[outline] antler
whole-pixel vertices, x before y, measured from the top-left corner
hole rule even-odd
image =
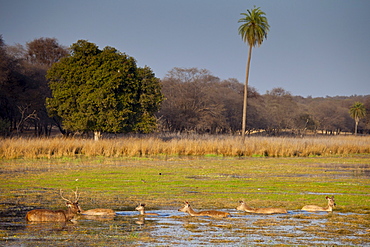
[[[78,202],[79,198],[78,189],[78,187],[76,187],[76,191],[73,191],[75,195],[75,202]]]
[[[60,195],[62,198],[64,200],[70,203],[72,203],[68,198],[67,200],[64,196],[63,198],[62,192],[62,189],[60,189]]]

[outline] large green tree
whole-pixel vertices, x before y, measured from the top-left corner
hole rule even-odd
[[[137,67],[135,59],[110,47],[105,47],[102,51],[94,44],[84,40],[80,40],[71,46],[71,54],[53,65],[48,71],[47,76],[52,93],[52,98],[48,98],[46,102],[49,113],[62,119],[63,127],[69,131],[94,132],[96,140],[103,132],[120,133],[135,132],[148,133],[155,128],[156,120],[153,114],[158,111],[163,97],[161,91],[160,81],[148,67],[141,68]]]
[[[256,45],[260,46],[265,38],[267,38],[267,34],[269,30],[269,26],[267,18],[265,16],[266,14],[262,11],[261,11],[259,7],[255,7],[251,10],[247,10],[247,13],[240,13],[244,16],[237,22],[242,23],[238,30],[244,42],[248,43],[249,47],[248,58],[246,68],[246,74],[244,92],[243,106],[242,129],[242,136],[244,140],[245,135],[247,120],[247,103],[248,85],[250,65],[252,52],[252,47],[255,47]]]
[[[366,113],[366,109],[363,103],[357,102],[355,102],[350,109],[350,115],[355,121],[355,135],[357,135],[358,124],[359,124],[360,119],[365,117]]]

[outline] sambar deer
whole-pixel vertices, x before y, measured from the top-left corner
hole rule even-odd
[[[183,202],[186,204],[181,208],[177,210],[183,212],[187,213],[192,216],[205,216],[218,218],[222,218],[226,217],[231,216],[230,213],[219,211],[212,210],[206,211],[195,212],[192,208],[190,204],[187,202]]]
[[[247,205],[246,204],[244,201],[239,201],[240,205],[236,208],[237,210],[244,211],[249,213],[262,214],[283,214],[287,213],[287,210],[283,208],[252,208]]]
[[[304,206],[301,210],[308,211],[324,211],[331,212],[333,211],[333,207],[336,206],[335,199],[334,201],[334,196],[330,197],[327,196],[326,198],[328,202],[328,206],[324,207],[322,207],[314,205],[308,205]]]
[[[66,201],[67,210],[58,210],[40,209],[36,209],[29,211],[26,215],[26,220],[32,222],[64,222],[72,220],[80,210],[78,203],[78,195],[75,191],[75,200],[72,202],[71,200],[64,198],[62,194],[62,190],[60,190],[60,195],[62,199]]]
[[[112,216],[116,215],[116,212],[114,210],[110,209],[101,208],[91,209],[84,211],[80,206],[80,214],[84,215],[95,216]]]
[[[146,213],[145,210],[145,205],[147,205],[142,203],[140,204],[134,209],[140,212],[140,215],[144,215],[145,217],[145,215],[152,216],[159,216],[159,214],[155,213]]]

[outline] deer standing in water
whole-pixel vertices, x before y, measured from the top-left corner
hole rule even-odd
[[[185,205],[181,208],[177,210],[183,212],[187,213],[192,216],[207,216],[211,217],[222,218],[226,217],[231,216],[229,213],[225,212],[217,211],[213,210],[196,212],[194,211],[188,202],[185,202]]]
[[[145,205],[147,204],[142,204],[142,203],[140,204],[134,209],[140,212],[140,215],[144,215],[145,217],[145,215],[152,216],[159,216],[159,214],[155,213],[146,213],[145,210]]]
[[[283,214],[287,213],[287,210],[283,208],[252,208],[246,205],[247,204],[243,201],[239,201],[240,203],[240,205],[235,209],[242,211],[249,212],[247,213],[264,214]]]
[[[73,202],[63,197],[62,192],[62,190],[60,190],[60,195],[62,199],[66,201],[67,210],[57,210],[41,209],[37,209],[29,211],[26,215],[26,220],[32,222],[64,222],[72,220],[80,210],[78,203],[78,196],[76,192],[75,193],[75,201]]]
[[[335,199],[334,201],[334,196],[330,197],[327,196],[326,198],[328,202],[328,206],[324,207],[322,207],[314,205],[308,205],[304,206],[301,210],[310,211],[324,211],[331,212],[333,211],[333,207],[336,206]]]

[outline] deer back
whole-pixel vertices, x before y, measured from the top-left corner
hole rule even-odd
[[[230,214],[225,212],[217,211],[213,210],[196,212],[197,211],[194,211],[188,202],[185,202],[185,205],[181,208],[177,210],[180,211],[185,212],[193,216],[201,216],[218,217],[226,217],[230,216]]]
[[[63,222],[67,221],[66,215],[64,210],[59,210],[55,211],[46,209],[36,209],[29,211],[26,215],[26,220],[32,222],[38,221],[42,222],[51,221],[59,222]]]
[[[287,210],[283,208],[252,208],[247,205],[246,204],[244,201],[240,201],[240,205],[237,208],[237,210],[244,211],[249,213],[266,214],[274,214],[283,213],[287,213]]]
[[[29,211],[26,215],[26,220],[29,221],[37,221],[44,222],[48,221],[63,222],[71,220],[76,215],[79,210],[78,203],[70,204],[67,203],[68,210],[57,210],[41,209],[37,209]]]
[[[110,209],[98,208],[97,209],[93,209],[87,210],[85,211],[81,210],[81,214],[83,215],[100,216],[112,216],[116,214],[114,210]]]

